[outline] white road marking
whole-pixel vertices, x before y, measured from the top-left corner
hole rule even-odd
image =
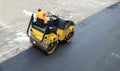
[[[33,13],[34,17],[34,21],[36,21],[36,13],[29,11],[28,11],[24,9],[22,12],[26,14],[27,16],[31,16]]]
[[[10,41],[9,40],[9,44],[19,43],[23,43],[27,41],[28,43],[29,39],[26,35],[27,34],[22,33],[24,32],[20,32],[15,34],[15,38]]]
[[[23,10],[23,14],[24,13],[28,16],[30,16],[34,13],[26,10]]]
[[[0,19],[0,27],[5,28],[10,28],[10,26],[6,24],[2,21]]]
[[[73,18],[72,14],[70,17],[69,15],[69,18]]]

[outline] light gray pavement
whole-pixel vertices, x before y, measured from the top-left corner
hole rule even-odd
[[[80,21],[93,14],[96,13],[101,10],[110,5],[119,1],[120,0],[74,0],[76,1],[70,0],[36,0],[4,0],[0,0],[0,40],[0,63],[10,58],[23,51],[31,46],[27,37],[25,33],[26,31],[27,26],[29,21],[30,16],[26,15],[32,12],[34,12],[35,13],[38,8],[42,8],[45,11],[51,11],[58,15],[59,15],[67,19],[69,19],[75,21],[75,23],[79,23],[77,22]]]

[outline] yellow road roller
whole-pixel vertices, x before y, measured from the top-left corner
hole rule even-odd
[[[53,53],[56,48],[58,43],[61,42],[70,42],[74,34],[75,25],[74,22],[68,20],[64,20],[64,19],[58,16],[54,15],[49,19],[51,20],[49,20],[47,25],[44,24],[42,19],[36,19],[36,21],[33,14],[32,14],[27,30],[27,34],[30,39],[30,41],[33,45],[34,46],[39,48],[45,52],[45,53],[49,54]]]

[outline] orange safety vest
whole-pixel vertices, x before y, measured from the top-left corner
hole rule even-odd
[[[46,19],[45,14],[43,11],[39,11],[41,12],[37,12],[36,15],[37,18],[43,19],[44,23],[47,24],[48,20]]]

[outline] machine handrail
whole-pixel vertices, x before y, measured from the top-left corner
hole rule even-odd
[[[30,37],[29,33],[30,25],[33,23],[34,17],[33,13],[30,20],[27,30],[27,32],[26,33],[28,37]]]

